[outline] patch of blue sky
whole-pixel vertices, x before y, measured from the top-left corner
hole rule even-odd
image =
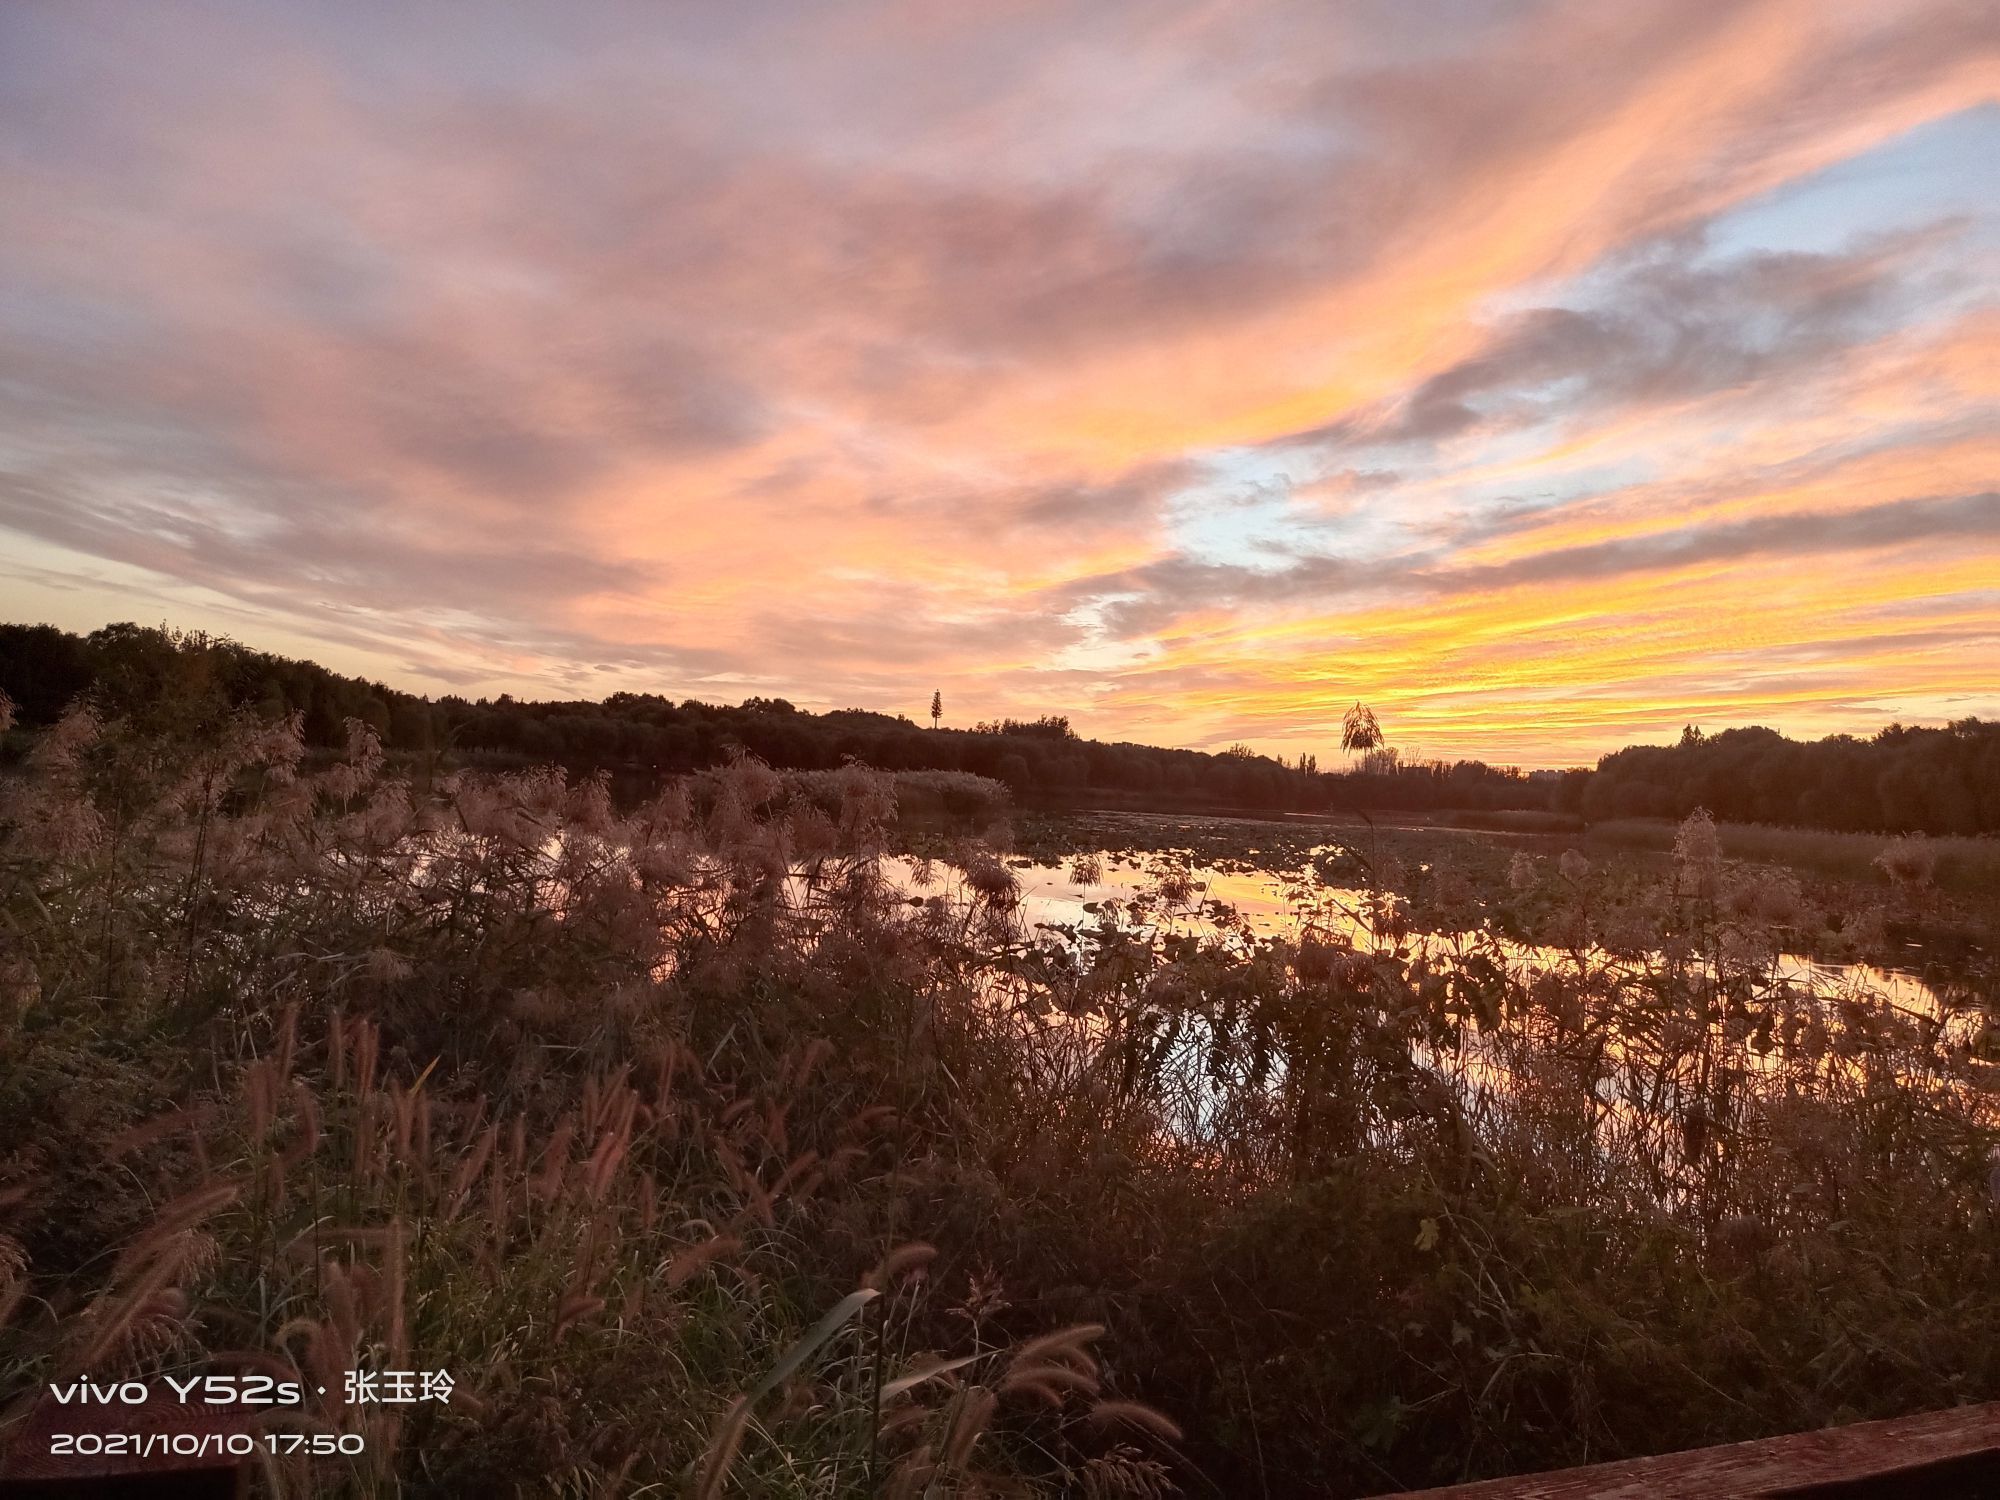
[[[1162,516],[1171,551],[1208,563],[1274,571],[1300,556],[1334,556],[1387,563],[1451,550],[1537,515],[1656,480],[1659,464],[1645,453],[1547,455],[1563,436],[1565,408],[1552,402],[1544,420],[1452,442],[1443,453],[1430,443],[1406,444],[1397,449],[1359,445],[1331,455],[1304,447],[1231,449],[1207,455],[1204,474],[1169,501]]]
[[[1162,518],[1171,549],[1200,561],[1221,565],[1276,570],[1298,555],[1386,556],[1402,550],[1409,531],[1392,504],[1380,503],[1391,491],[1377,491],[1355,505],[1324,504],[1307,491],[1321,475],[1321,467],[1307,452],[1247,448],[1220,450],[1205,457],[1203,474],[1168,501]]]
[[[1858,250],[1871,241],[1939,226],[1950,229],[1931,254],[1935,269],[1918,298],[1923,323],[1951,321],[1976,302],[1992,299],[1992,261],[2000,251],[2000,200],[1993,191],[1994,162],[2000,159],[2000,104],[1985,104],[1921,124],[1856,155],[1779,184],[1699,224],[1613,251],[1602,260],[1562,279],[1524,282],[1488,300],[1481,313],[1490,320],[1542,306],[1616,306],[1622,278],[1640,261],[1659,257],[1689,271],[1761,254],[1836,254]]]
[[[1975,227],[1975,237],[1990,246],[2000,237],[2000,201],[1995,194],[1995,162],[2000,160],[2000,104],[1986,104],[1924,123],[1867,151],[1771,189],[1711,222],[1706,249],[1715,256],[1777,251],[1829,252],[1881,233],[1963,218]]]

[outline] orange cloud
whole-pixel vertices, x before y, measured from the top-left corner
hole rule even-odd
[[[1991,129],[1992,47],[1977,15],[1947,2],[1506,4],[1447,26],[1421,8],[1116,0],[962,8],[896,3],[605,18],[560,6],[512,8],[473,44],[394,9],[139,18],[83,0],[10,25],[17,62],[0,72],[9,225],[0,278],[0,514],[39,606],[86,627],[148,604],[421,687],[575,693],[639,686],[695,696],[752,680],[806,703],[905,707],[946,678],[988,697],[979,713],[1064,711],[1104,734],[1322,748],[1327,703],[1364,696],[1427,748],[1537,760],[1573,758],[1691,714],[1861,728],[1885,715],[1991,710],[1993,417],[1991,216],[1857,186],[1825,222],[1777,207],[1781,246],[1745,242],[1744,216],[1935,127],[1940,178],[1974,181],[1968,131]]]

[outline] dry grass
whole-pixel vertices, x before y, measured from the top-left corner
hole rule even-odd
[[[898,810],[895,782],[859,768],[789,783],[748,761],[619,817],[599,784],[543,773],[450,779],[429,802],[389,775],[365,730],[338,765],[305,775],[294,726],[241,725],[218,745],[145,745],[79,714],[40,744],[30,776],[7,788],[7,936],[17,1003],[4,1028],[7,1214],[22,1236],[4,1241],[9,1419],[49,1379],[244,1363],[327,1392],[279,1421],[367,1437],[367,1461],[343,1479],[355,1492],[496,1490],[522,1482],[609,1494],[643,1482],[728,1494],[866,1493],[884,1476],[925,1474],[926,1494],[984,1493],[1019,1403],[977,1396],[959,1374],[1006,1359],[1005,1329],[985,1328],[970,1357],[917,1390],[904,1368],[951,1325],[922,1266],[936,1251],[895,1242],[909,1174],[928,1171],[921,1132],[881,1092],[895,1073],[938,1066],[937,979],[898,948],[875,862]],[[1036,1459],[999,1460],[1007,1473],[1058,1485],[1111,1448],[1081,1398],[1027,1411]],[[422,1367],[456,1375],[454,1401],[403,1407],[346,1402],[346,1369]],[[856,1038],[853,992],[867,973],[892,987],[871,1022],[888,1054]],[[79,1138],[63,1129],[66,1094],[87,1078],[102,1106]],[[302,1494],[339,1476],[279,1462],[266,1482]],[[110,1259],[67,1224],[125,1246]],[[142,1089],[123,1070],[129,1056],[157,1082]]]
[[[278,1492],[840,1495],[1339,1493],[1532,1467],[2000,1395],[2000,1308],[1994,1304],[1990,994],[1967,989],[1924,1016],[1798,987],[1774,967],[1797,902],[1724,866],[1699,827],[1636,919],[1602,907],[1588,872],[1530,860],[1492,893],[1430,877],[1421,898],[1536,926],[1564,955],[1531,974],[1477,921],[1448,947],[1413,945],[1403,877],[1383,866],[1362,940],[1310,929],[1297,941],[1189,940],[1107,926],[1069,942],[1025,927],[1009,869],[976,843],[948,851],[962,879],[912,898],[882,878],[898,797],[889,779],[855,766],[797,786],[748,760],[620,812],[598,784],[547,774],[451,778],[427,795],[388,774],[365,730],[337,765],[307,774],[293,727],[243,722],[214,742],[166,744],[79,716],[44,739],[0,812],[7,1006],[0,1023],[0,1397],[9,1415],[60,1373],[258,1369],[329,1390],[274,1420],[367,1436],[365,1461],[267,1474]],[[346,1402],[338,1373],[361,1367],[450,1370],[453,1400],[395,1407]]]

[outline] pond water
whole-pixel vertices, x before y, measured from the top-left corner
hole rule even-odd
[[[1084,849],[1054,863],[1015,856],[1003,860],[1019,887],[1019,914],[1029,930],[1072,936],[1106,923],[1126,931],[1149,930],[1245,940],[1315,936],[1366,949],[1380,943],[1447,962],[1470,943],[1493,944],[1512,968],[1531,974],[1577,961],[1572,951],[1520,942],[1483,930],[1401,933],[1395,923],[1399,898],[1325,882],[1307,859],[1298,869],[1250,869],[1237,859],[1221,865],[1198,863],[1184,850]],[[1911,1015],[1946,1021],[1950,1008],[1925,980],[1910,972],[1873,965],[1828,963],[1795,953],[1776,953],[1765,968],[1766,981],[1823,998],[1871,998]],[[963,874],[947,864],[900,857],[885,862],[891,884],[915,897],[942,895],[957,902],[970,897]],[[1588,949],[1581,957],[1593,967],[1617,962],[1603,949]],[[1339,846],[1315,845],[1307,856],[1338,854]],[[1262,852],[1252,845],[1243,852],[1254,857]]]
[[[1558,980],[1558,993],[1584,991],[1647,1012],[1649,995],[1707,996],[1704,1019],[1677,1046],[1709,1035],[1742,1089],[1794,1087],[1781,1081],[1802,1045],[1815,1058],[1812,1017],[1877,1015],[1907,1039],[1927,1037],[1922,1056],[1967,1055],[1985,1024],[1985,1007],[1954,985],[1935,990],[1916,974],[1867,964],[1837,964],[1765,948],[1754,965],[1730,960],[1726,985],[1716,962],[1694,954],[1546,947],[1509,938],[1484,923],[1458,931],[1414,931],[1401,899],[1324,878],[1343,866],[1313,857],[1339,853],[1337,846],[1316,845],[1291,866],[1264,870],[1230,854],[1206,864],[1181,849],[1086,848],[1056,860],[1011,856],[1002,861],[1019,887],[1013,915],[1025,932],[1085,953],[1105,932],[1200,935],[1247,948],[1261,940],[1314,938],[1410,960],[1410,973],[1450,974],[1465,964],[1495,964],[1528,994],[1544,975]],[[1717,1076],[1679,1073],[1652,1042],[1635,1046],[1619,1024],[1605,1034],[1588,1092],[1604,1107],[1601,1131],[1646,1131],[1661,1108],[1696,1109]],[[1512,1097],[1540,1066],[1494,1033],[1466,1026],[1448,1043],[1413,1043],[1413,1057],[1466,1108]],[[1182,1142],[1225,1139],[1216,1114],[1229,1091],[1203,1075],[1206,1022],[1187,1024],[1190,1048],[1172,1067],[1179,1104],[1169,1132]],[[899,857],[884,862],[890,884],[911,897],[968,906],[977,898],[968,873],[946,862]],[[1893,1064],[1887,1076],[1919,1090],[1938,1083],[1929,1062]],[[1087,1012],[1066,1022],[1090,1031],[1100,1024]],[[1837,1066],[1859,1080],[1865,1070],[1851,1058]]]

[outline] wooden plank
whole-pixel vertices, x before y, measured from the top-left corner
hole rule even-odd
[[[1876,1496],[1932,1494],[2000,1495],[2000,1401],[1651,1457],[1401,1493],[1400,1500],[1679,1500],[1711,1500],[1791,1497],[1795,1500],[1864,1500]]]

